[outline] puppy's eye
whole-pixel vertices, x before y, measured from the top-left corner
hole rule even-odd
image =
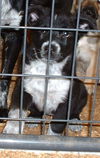
[[[43,35],[44,34],[48,31],[43,30],[45,31],[42,31]]]
[[[42,30],[40,30],[39,32],[40,34],[44,34],[48,31]]]
[[[43,30],[43,32],[41,29],[41,33],[43,36],[48,34],[48,31],[47,30]]]
[[[45,30],[38,31],[40,32],[40,38],[42,39],[47,36],[48,36],[49,31]]]
[[[67,32],[63,32],[62,34],[61,32],[61,37],[65,37],[69,34]]]
[[[67,32],[63,32],[61,35],[62,38],[69,38],[70,36],[71,35]]]
[[[66,32],[64,32],[63,35],[67,36],[68,33]]]

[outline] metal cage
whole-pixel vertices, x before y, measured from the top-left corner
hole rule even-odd
[[[21,77],[22,79],[21,93],[20,110],[20,118],[18,119],[4,118],[0,118],[0,119],[7,120],[11,120],[20,121],[20,128],[19,135],[12,135],[2,134],[1,132],[0,139],[0,148],[3,149],[14,149],[35,150],[46,150],[67,151],[81,151],[100,152],[100,135],[97,137],[92,136],[93,126],[100,128],[100,119],[99,115],[99,120],[95,120],[94,117],[94,111],[96,107],[96,102],[97,88],[99,85],[100,76],[99,72],[100,62],[100,56],[99,54],[96,68],[97,66],[97,71],[96,76],[91,79],[95,81],[94,95],[93,93],[92,99],[92,103],[90,115],[90,119],[88,120],[82,120],[78,121],[78,123],[79,124],[84,126],[88,126],[88,135],[84,136],[85,135],[81,136],[80,134],[77,136],[72,136],[69,134],[66,136],[51,136],[45,135],[45,126],[46,122],[50,122],[52,120],[45,117],[45,113],[43,119],[37,119],[31,118],[33,119],[27,118],[22,118],[23,100],[23,80],[26,75],[23,73],[25,62],[26,46],[27,30],[29,29],[36,30],[34,29],[45,30],[43,29],[51,31],[50,32],[50,42],[51,44],[52,36],[52,31],[55,30],[67,30],[74,31],[76,36],[75,37],[74,55],[73,59],[72,74],[71,76],[62,76],[65,78],[70,78],[71,80],[71,88],[70,92],[68,117],[67,120],[59,120],[60,123],[61,122],[66,122],[68,126],[71,123],[77,123],[69,120],[70,109],[71,103],[72,89],[73,79],[86,79],[84,78],[90,79],[90,77],[82,76],[74,76],[75,57],[79,31],[81,31],[78,27],[79,25],[80,13],[81,7],[81,0],[79,2],[78,12],[77,19],[77,24],[76,28],[71,29],[61,28],[54,28],[53,25],[53,20],[55,0],[52,0],[52,6],[51,21],[51,25],[49,28],[35,27],[31,27],[27,26],[28,5],[28,0],[26,0],[26,5],[25,22],[25,26],[19,26],[21,27],[13,26],[1,26],[0,24],[0,29],[4,28],[5,29],[9,29],[7,28],[14,29],[12,28],[19,29],[17,28],[25,30],[24,31],[23,55],[22,66],[22,74],[15,74],[17,73],[10,74],[6,74],[0,73],[0,76],[4,75],[5,76],[10,76]],[[41,121],[42,123],[42,134],[40,135],[29,135],[31,134],[23,135],[21,133],[21,122],[23,121],[28,122]],[[45,78],[46,83],[45,88],[45,99],[44,104],[46,104],[48,82],[49,77],[54,77],[59,78],[61,76],[49,76],[48,73],[48,68],[45,76],[36,76],[41,78],[41,77]],[[87,32],[91,31],[92,32],[100,32],[100,30],[82,30],[82,31]],[[3,1],[0,1],[0,13],[1,11],[1,2]],[[53,120],[57,122],[58,120]],[[50,55],[50,51],[49,49],[49,53]],[[1,18],[1,13],[0,16]]]

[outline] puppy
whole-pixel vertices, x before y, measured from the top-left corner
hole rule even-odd
[[[99,33],[95,33],[89,32],[85,36],[80,39],[79,39],[77,47],[77,54],[76,52],[77,60],[77,73],[85,74],[86,77],[94,77],[94,76],[96,73],[96,67],[98,52],[99,38]],[[92,25],[91,29],[97,29],[97,24],[99,27],[99,21],[98,17],[100,9],[99,8],[100,6],[99,1],[89,0],[83,0],[81,4],[81,11],[80,16],[84,17],[86,19],[90,20],[92,24]],[[91,79],[85,79],[86,86],[89,94],[91,95],[93,93],[93,89],[95,81]],[[79,1],[75,0],[73,2],[71,13],[74,14],[77,12],[78,8],[78,2]],[[84,30],[84,27],[83,28]]]
[[[23,105],[22,118],[26,118],[28,114],[27,113],[28,110],[32,111],[34,117],[42,117],[44,113],[47,115],[52,115],[53,120],[57,119],[58,122],[51,122],[47,134],[50,135],[57,135],[61,134],[64,130],[67,122],[59,122],[60,118],[62,120],[66,120],[68,116],[69,96],[70,89],[71,83],[70,79],[67,78],[67,76],[71,76],[72,64],[73,60],[74,36],[74,32],[68,31],[64,31],[56,30],[52,31],[52,35],[51,46],[49,41],[50,31],[46,30],[37,30],[39,29],[31,31],[32,37],[31,44],[27,48],[25,66],[24,74],[26,74],[26,77],[24,79]],[[79,115],[83,108],[87,102],[87,92],[83,82],[77,79],[73,79],[73,83],[70,114],[69,119],[80,119]],[[17,85],[13,95],[12,106],[9,113],[9,117],[14,119],[19,118],[20,98],[20,93],[21,81],[19,81]],[[75,18],[73,21],[70,17],[65,14],[61,14],[58,17],[56,13],[54,16],[53,25],[54,28],[75,28]],[[18,134],[19,130],[19,121],[8,121],[4,129],[3,133],[9,133]],[[35,26],[45,28],[50,27],[50,16],[46,16],[42,16],[37,20],[37,24],[35,20]],[[47,87],[47,96],[45,99],[45,95],[46,85]],[[22,122],[22,133],[24,126],[24,122]],[[76,74],[74,69],[74,75]],[[52,48],[49,50],[50,46]],[[46,98],[46,103],[44,102]]]
[[[2,37],[4,41],[3,55],[2,68],[1,72],[5,74],[10,74],[12,73],[17,59],[22,47],[23,43],[23,30],[17,29],[16,28],[16,26],[24,26],[24,16],[25,12],[26,0],[19,0],[21,1],[15,0],[2,0],[1,9],[1,25],[11,26],[15,27],[15,29],[2,29]],[[3,75],[1,76],[0,87],[0,108],[1,112],[0,113],[2,113],[2,109],[5,109],[5,112],[8,111],[7,103],[7,99],[9,88],[11,77],[12,76],[7,76]],[[28,9],[30,13],[30,11],[32,7],[36,8],[38,6],[50,7],[51,5],[51,0],[41,0],[43,1],[37,0],[29,0],[29,5]],[[69,6],[68,3],[70,4],[73,3],[69,0],[65,0],[61,1],[59,0],[57,0],[55,1],[57,8],[62,8],[65,4]],[[34,18],[39,18],[34,16],[33,15],[32,13],[29,17],[33,19]],[[30,23],[27,24],[30,25]]]
[[[76,57],[77,59],[77,71],[81,71],[81,73],[84,73],[85,71],[85,76],[88,77],[94,77],[94,76],[96,73],[96,66],[98,55],[98,48],[99,38],[98,33],[88,32],[87,34],[78,40],[77,49]],[[81,16],[91,21],[91,29],[97,29],[97,25],[98,13],[99,10],[98,9],[99,5],[98,5],[97,1],[84,0],[81,5],[81,9],[80,18]],[[92,78],[88,79],[85,79],[86,86],[89,94],[91,95],[93,93],[93,89],[95,81],[92,80]],[[86,27],[84,28],[85,24],[83,27],[83,29],[87,29]],[[74,2],[77,4],[75,0]]]
[[[4,41],[2,56],[3,56],[2,63],[2,68],[1,72],[4,74],[11,74],[13,71],[13,69],[20,51],[22,46],[23,40],[23,30],[17,29],[16,30],[16,26],[24,25],[22,21],[23,21],[24,16],[25,4],[26,1],[24,0],[16,1],[18,0],[2,0],[1,5],[1,20],[0,24],[4,26],[15,26],[15,30],[14,28],[10,29],[6,28],[5,29],[1,29],[1,34]],[[7,97],[11,78],[12,77],[3,75],[1,76],[0,85],[0,115],[2,115],[2,109],[5,109],[5,114],[8,110],[7,109]]]

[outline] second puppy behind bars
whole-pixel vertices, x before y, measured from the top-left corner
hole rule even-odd
[[[99,51],[99,45],[100,37],[98,32],[96,31],[94,32],[88,31],[87,34],[86,34],[79,39],[77,46],[77,54],[76,52],[77,60],[77,74],[87,77],[91,77],[89,78],[85,78],[84,82],[87,88],[88,94],[91,95],[94,93],[95,82],[92,78],[96,76],[97,70]],[[81,3],[81,7],[80,16],[84,16],[82,17],[85,18],[91,21],[92,27],[91,29],[96,30],[99,26],[99,19],[100,5],[100,1],[96,0],[83,0]],[[72,14],[75,14],[75,12],[78,12],[78,8],[79,8],[78,4],[78,0],[74,0],[73,3],[71,11]],[[84,25],[83,28],[84,30]]]
[[[69,95],[71,83],[70,77],[69,79],[68,76],[71,76],[73,57],[74,39],[74,32],[62,30],[62,31],[58,30],[52,31],[51,48],[49,52],[50,44],[49,40],[50,36],[50,30],[40,30],[38,29],[31,32],[32,39],[31,40],[31,45],[27,48],[24,74],[28,75],[24,79],[23,107],[22,116],[25,119],[28,115],[27,111],[29,110],[32,112],[33,116],[38,118],[42,118],[43,114],[52,115],[52,119],[58,120],[58,122],[51,122],[47,134],[50,135],[57,135],[62,134],[66,126],[66,122],[59,122],[59,120],[66,120],[68,116],[69,99]],[[80,119],[79,115],[83,108],[87,102],[87,92],[83,83],[83,82],[77,79],[73,79],[73,87],[72,96],[70,101],[71,107],[70,105],[70,110],[69,119],[73,119],[78,120]],[[13,97],[12,106],[9,113],[9,117],[13,119],[19,118],[20,99],[21,95],[21,81],[19,81],[14,92]],[[53,21],[53,28],[73,28],[75,23],[69,16],[63,14],[59,15],[55,14]],[[44,28],[50,27],[50,16],[45,15],[38,17],[35,12],[34,16],[38,19],[35,19],[34,26],[41,27],[46,27]],[[18,134],[19,130],[19,121],[8,121],[4,129],[3,133],[9,133]],[[24,122],[22,122],[22,133],[24,128]],[[79,130],[77,125],[75,129],[73,125],[73,130]],[[74,74],[75,76],[75,69]]]

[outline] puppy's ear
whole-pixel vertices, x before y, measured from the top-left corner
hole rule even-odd
[[[36,5],[31,5],[28,9],[28,25],[30,26],[34,26],[38,23],[41,13],[42,15],[42,11],[41,7],[35,6]]]
[[[30,15],[30,20],[33,22],[37,21],[39,18],[39,16],[35,13],[34,12],[30,13],[29,17]]]
[[[34,5],[30,7],[28,13],[28,25],[33,26],[37,25],[39,21],[40,18],[43,17],[44,17],[50,13],[50,9],[48,8],[42,7],[44,6],[36,5],[37,6]]]
[[[31,26],[35,26],[37,23],[39,19],[39,14],[38,16],[37,12],[31,11],[33,12],[28,13],[28,25]]]

